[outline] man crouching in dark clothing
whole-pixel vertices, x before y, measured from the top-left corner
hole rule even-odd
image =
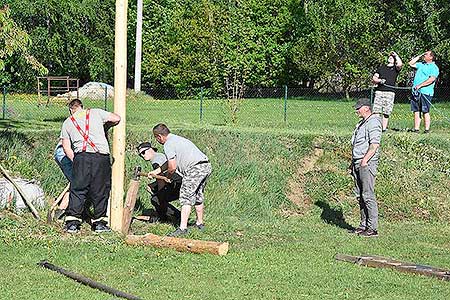
[[[169,222],[176,224],[179,223],[181,215],[180,211],[174,206],[169,203],[172,201],[177,200],[179,196],[182,179],[181,175],[175,173],[171,179],[171,183],[167,183],[163,180],[159,179],[149,185],[151,195],[151,202],[157,212],[158,218],[152,221]],[[157,169],[167,163],[167,159],[165,155],[157,152],[157,148],[153,147],[150,142],[145,142],[138,145],[137,150],[140,156],[147,161],[151,161],[153,170]]]

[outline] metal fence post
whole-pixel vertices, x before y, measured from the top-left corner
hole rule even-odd
[[[104,110],[107,111],[107,100],[108,94],[107,92],[108,88],[109,87],[105,86],[104,105]]]
[[[372,105],[373,103],[373,96],[374,92],[374,88],[372,85],[370,92],[370,101]]]
[[[287,118],[287,104],[288,88],[286,84],[284,87],[285,88],[284,91],[285,89],[284,98],[284,121],[286,124]]]
[[[3,89],[3,95],[2,112],[2,119],[6,119],[6,86],[4,86]]]
[[[203,87],[201,87],[200,94],[200,121],[202,121],[203,117]]]

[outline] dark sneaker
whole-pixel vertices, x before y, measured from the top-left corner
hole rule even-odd
[[[205,225],[203,224],[196,224],[195,227],[200,231],[204,231],[205,229]]]
[[[351,230],[349,230],[349,233],[356,234],[360,234],[366,230],[366,229],[362,227],[357,227],[359,228],[355,228]]]
[[[424,130],[424,134],[429,134],[430,132],[429,128],[428,130]]]
[[[92,229],[95,233],[99,233],[110,232],[111,230],[105,223],[101,222],[97,222],[92,225]]]
[[[178,227],[176,230],[166,235],[170,237],[175,237],[187,235],[188,233],[188,229],[182,229]]]
[[[376,237],[378,236],[378,232],[374,230],[370,229],[366,229],[368,230],[362,232],[358,234],[359,236],[368,237]]]
[[[419,129],[411,129],[410,132],[417,133],[419,133]]]
[[[81,225],[77,223],[73,223],[73,222],[71,223],[66,223],[64,230],[68,233],[72,234],[77,233],[81,230],[80,229]]]

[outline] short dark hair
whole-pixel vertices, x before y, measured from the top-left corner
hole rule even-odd
[[[153,132],[155,134],[161,135],[163,136],[167,136],[170,132],[169,128],[164,124],[162,123],[160,123],[155,126],[154,125]]]
[[[83,108],[83,105],[80,99],[75,99],[71,101],[68,105],[69,109],[71,109],[75,107],[79,107]]]

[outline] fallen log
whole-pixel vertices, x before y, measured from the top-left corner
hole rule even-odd
[[[172,237],[164,236],[160,236],[150,233],[142,236],[136,235],[128,235],[125,240],[126,244],[131,245],[148,245],[160,248],[170,248],[181,252],[204,253],[208,253],[222,256],[227,254],[229,247],[229,242],[221,242],[205,241],[181,238]]]
[[[423,265],[419,265],[414,263],[404,262],[389,258],[371,255],[356,256],[352,256],[343,254],[337,254],[335,257],[336,260],[348,262],[364,266],[376,268],[389,268],[394,269],[401,272],[410,273],[428,276],[432,277],[436,277],[442,280],[446,281],[450,281],[450,270]]]

